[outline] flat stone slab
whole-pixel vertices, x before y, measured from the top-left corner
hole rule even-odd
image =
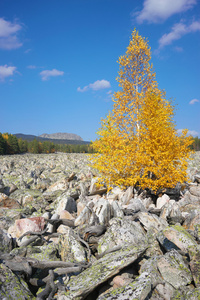
[[[130,245],[122,249],[112,253],[107,254],[102,258],[94,263],[87,269],[75,277],[73,276],[68,283],[66,288],[68,291],[61,296],[60,294],[58,299],[67,300],[74,300],[83,299],[98,286],[112,277],[117,274],[120,270],[129,265],[139,258],[143,254],[147,248],[147,245],[139,246],[137,247],[130,244]]]

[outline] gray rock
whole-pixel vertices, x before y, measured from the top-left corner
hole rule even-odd
[[[0,280],[1,284],[0,293],[0,299],[4,300],[11,299],[15,299],[26,300],[30,299],[30,300],[34,298],[28,287],[27,283],[21,278],[20,278],[13,273],[10,269],[3,264],[0,264]]]
[[[63,292],[61,297],[58,293],[58,299],[68,300],[71,299],[83,299],[98,286],[112,277],[116,274],[122,269],[129,265],[139,258],[146,249],[147,245],[139,245],[136,247],[132,245],[127,247],[125,247],[121,250],[106,255],[102,258],[93,263],[90,268],[87,269],[81,273],[76,276],[71,278],[67,285],[68,292]]]
[[[5,186],[3,181],[1,177],[0,180],[0,193],[4,193],[4,190]]]
[[[178,300],[176,299],[185,300],[199,300],[200,298],[200,289],[198,288],[192,289],[194,288],[185,287],[181,287],[181,288],[176,290],[172,298],[172,300]]]
[[[160,277],[160,273],[158,269],[157,263],[161,256],[159,255],[160,256],[155,256],[149,259],[143,263],[140,269],[139,273],[141,274],[145,272],[147,275],[148,273],[148,277],[151,278],[152,287],[154,288],[155,287],[159,284],[163,284],[165,283],[161,276]]]
[[[157,261],[157,265],[163,279],[170,284],[176,289],[180,288],[181,286],[185,286],[191,283],[192,279],[192,276],[190,271],[188,267],[185,263],[181,255],[174,249],[171,250],[171,251],[167,253],[163,256]]]
[[[181,223],[184,221],[184,217],[182,215],[179,204],[176,202],[172,205],[171,210],[168,216],[167,215],[167,220],[169,224],[175,225],[177,223],[183,224]]]
[[[122,218],[124,215],[123,211],[118,202],[116,201],[112,201],[110,202],[111,210],[111,217],[118,217]]]
[[[102,296],[98,296],[97,300],[113,300],[118,299],[122,300],[131,299],[129,300],[139,299],[143,300],[148,299],[148,296],[150,296],[151,288],[152,285],[151,280],[148,273],[144,272],[132,283],[129,284],[122,288],[117,289],[113,291],[106,293]]]
[[[199,185],[197,186],[190,186],[189,191],[191,194],[199,198],[200,201],[200,186]]]
[[[200,172],[196,174],[194,176],[194,182],[200,183]]]
[[[12,240],[11,236],[6,233],[6,232],[1,229],[0,230],[0,256],[3,253],[9,253],[12,249]]]
[[[124,219],[118,218],[113,218],[109,223],[110,225],[107,230],[103,237],[100,238],[98,246],[98,252],[99,254],[107,250],[119,245],[123,246],[124,245],[131,245],[135,246],[139,244],[143,245],[147,243],[147,239],[144,231],[140,224],[131,220],[126,217],[122,218]]]
[[[92,216],[92,214],[91,209],[90,209],[86,206],[81,212],[79,216],[75,219],[74,225],[77,226],[85,224],[90,224],[90,219]]]
[[[26,258],[27,257],[34,258],[40,261],[53,261],[60,260],[59,257],[58,251],[58,247],[57,245],[53,243],[50,243],[45,245],[39,246],[27,246]]]
[[[62,210],[66,210],[71,213],[75,212],[77,211],[77,207],[76,202],[73,198],[69,196],[64,193],[65,194],[62,194],[58,199],[57,197],[56,204],[55,214],[56,212],[59,216]]]
[[[169,224],[163,219],[158,217],[157,215],[148,213],[146,212],[140,212],[138,215],[139,220],[140,222],[144,227],[147,231],[150,227],[154,227],[157,231],[159,231],[165,228]]]
[[[193,276],[193,281],[194,279],[195,285],[196,287],[200,288],[200,263],[199,265],[200,259],[200,247],[198,244],[198,247],[194,246],[192,246],[188,247],[189,256],[190,258],[190,269]]]
[[[108,224],[108,223],[111,218],[111,207],[108,201],[104,198],[100,198],[95,204],[93,209],[95,213],[99,219],[100,224]]]
[[[135,199],[131,199],[129,203],[126,207],[126,210],[129,210],[133,212],[146,211],[146,209],[141,199],[137,198],[133,198]]]
[[[65,227],[62,231],[63,234],[59,237],[59,254],[62,260],[65,261],[71,261],[82,262],[86,262],[86,254],[85,250],[78,239],[77,234],[76,236],[72,229],[66,226],[62,226]]]
[[[119,200],[122,205],[126,205],[129,204],[130,200],[133,198],[133,189],[132,187],[128,187],[128,188],[120,198],[119,196]]]
[[[170,251],[172,249],[181,250],[185,252],[188,252],[188,247],[191,246],[197,246],[197,242],[195,240],[182,226],[178,225],[172,225],[174,226],[169,226],[164,229],[158,233],[157,238],[160,243],[165,249],[166,251]]]

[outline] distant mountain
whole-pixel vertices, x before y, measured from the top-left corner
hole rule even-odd
[[[90,142],[88,141],[79,140],[75,139],[74,140],[70,139],[61,139],[45,138],[40,136],[30,135],[19,133],[15,134],[12,135],[14,135],[18,138],[21,138],[23,140],[31,141],[35,139],[42,142],[47,141],[53,142],[55,144],[80,144],[78,145],[85,144],[90,144]]]
[[[44,133],[41,135],[39,137],[51,139],[55,139],[70,140],[78,140],[83,141],[83,139],[79,136],[75,134],[71,133],[62,133],[58,132],[60,133],[54,133],[50,134]]]

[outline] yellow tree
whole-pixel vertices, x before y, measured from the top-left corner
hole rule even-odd
[[[178,135],[173,121],[174,113],[174,108],[169,100],[166,99],[165,92],[161,91],[158,89],[154,89],[154,91],[149,90],[145,97],[143,105],[140,111],[141,130],[140,135],[141,143],[137,155],[138,164],[140,165],[140,172],[141,172],[139,181],[141,188],[149,187],[153,190],[157,190],[163,188],[170,188],[175,186],[177,182],[184,182],[186,179],[187,159],[189,158],[191,151],[189,147],[193,142],[192,138],[187,136],[187,130],[183,131],[182,135]]]
[[[114,94],[113,102],[113,110],[106,119],[102,120],[102,126],[98,132],[99,138],[93,144],[94,149],[98,152],[93,159],[93,166],[100,171],[105,180],[108,185],[116,184],[114,185],[128,186],[137,184],[143,188],[147,187],[156,190],[163,187],[173,187],[177,182],[186,180],[186,159],[189,155],[189,149],[188,147],[191,143],[191,139],[186,137],[186,131],[180,138],[176,133],[175,126],[173,120],[173,107],[170,101],[166,101],[165,94],[159,90],[151,64],[150,65],[151,53],[147,41],[134,30],[129,45],[125,54],[119,58],[119,62],[120,68],[117,80],[121,89]]]

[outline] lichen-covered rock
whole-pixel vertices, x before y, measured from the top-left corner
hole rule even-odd
[[[21,278],[20,278],[13,273],[10,269],[3,264],[0,264],[0,299],[4,299],[7,300],[12,299],[29,300],[34,299],[34,297],[30,291],[26,282]]]
[[[182,226],[186,229],[193,230],[194,232],[196,225],[200,224],[200,212],[197,210],[193,211],[192,212],[192,213],[187,216]]]
[[[147,257],[152,257],[162,255],[163,253],[161,249],[158,241],[156,237],[157,235],[157,231],[154,227],[150,227],[147,232],[147,236],[146,234],[148,240],[148,244],[149,244],[148,248],[146,252]]]
[[[51,243],[41,246],[28,246],[27,249],[26,256],[29,257],[34,258],[41,261],[53,261],[60,260],[59,258],[58,247],[57,245],[53,243]]]
[[[183,222],[184,218],[182,215],[179,204],[176,201],[171,207],[171,209],[167,217],[167,219],[168,223],[172,225],[172,224],[175,225],[176,223],[180,223],[181,224]]]
[[[166,300],[171,300],[173,296],[175,291],[174,287],[170,284],[166,282],[162,283],[164,284],[158,284],[155,288],[152,293],[152,299],[155,300],[159,300],[163,299]]]
[[[0,230],[0,254],[5,253],[9,253],[12,249],[12,240],[11,236],[1,229]]]
[[[110,221],[110,225],[107,230],[105,234],[99,239],[98,248],[98,253],[101,253],[116,246],[121,245],[121,246],[126,245],[131,245],[136,246],[139,244],[141,245],[147,243],[147,239],[144,231],[140,224],[131,220],[126,217],[122,218],[114,218]]]
[[[12,226],[14,224],[15,220],[20,219],[22,215],[22,209],[14,209],[0,208],[0,228],[3,229],[8,230],[10,226]]]
[[[143,272],[147,273],[149,278],[151,278],[152,287],[156,287],[159,284],[164,284],[164,281],[160,275],[157,264],[158,260],[163,256],[161,255],[157,256],[155,256],[145,261],[142,265],[139,271],[140,274],[145,273]]]
[[[122,249],[113,253],[108,254],[103,257],[92,264],[91,267],[85,270],[81,273],[76,276],[71,277],[67,285],[68,292],[62,293],[64,295],[60,296],[58,294],[58,299],[68,300],[71,299],[83,299],[98,286],[112,277],[125,267],[129,265],[139,258],[146,249],[147,245],[139,245],[136,247],[132,245],[127,246]]]
[[[86,255],[85,250],[78,239],[78,238],[72,229],[66,226],[61,226],[63,225],[59,226],[62,227],[65,232],[59,238],[59,256],[60,254],[62,260],[65,261],[87,262],[86,261]]]
[[[158,217],[157,215],[148,213],[146,212],[140,212],[138,215],[139,220],[142,225],[144,226],[145,230],[147,230],[151,227],[153,227],[158,231],[159,231],[165,228],[169,224],[163,219]]]
[[[122,288],[119,288],[107,293],[104,293],[104,295],[98,297],[97,300],[113,300],[117,299],[124,300],[128,299],[132,300],[139,299],[143,300],[148,299],[148,295],[150,295],[151,289],[151,280],[148,273],[144,272],[133,282],[129,284]]]
[[[93,209],[96,215],[98,216],[100,224],[108,224],[108,223],[111,218],[111,207],[108,201],[104,198],[100,198],[95,204]]]
[[[190,284],[192,280],[192,276],[190,271],[188,267],[185,263],[182,257],[177,251],[173,249],[169,252],[168,252],[157,261],[157,265],[163,279],[170,284],[176,289],[177,289],[182,286]]]
[[[200,288],[200,247],[191,246],[187,248],[189,249],[188,250],[190,259],[190,269],[193,276],[193,281],[194,279],[195,285],[196,287]]]
[[[193,288],[189,286],[187,287],[182,287],[178,289],[175,291],[173,297],[169,300],[199,300],[200,298],[200,288]]]
[[[69,184],[67,179],[64,178],[59,181],[54,183],[50,186],[48,188],[46,192],[49,193],[47,192],[51,192],[55,191],[60,190],[64,191],[68,189]]]
[[[19,207],[10,209],[0,206],[0,228],[4,229],[3,239],[0,244],[4,248],[1,257],[1,261],[17,279],[23,283],[23,279],[32,284],[43,284],[42,289],[46,288],[44,282],[49,270],[36,263],[36,260],[43,260],[43,266],[50,260],[62,265],[61,259],[71,263],[70,270],[64,270],[66,274],[62,275],[63,268],[53,268],[55,276],[59,281],[58,292],[53,298],[60,300],[101,299],[136,299],[155,300],[190,299],[195,300],[200,298],[200,270],[199,266],[200,254],[199,242],[200,238],[200,230],[199,217],[200,213],[199,180],[194,176],[200,174],[200,153],[195,154],[199,159],[189,164],[188,174],[194,183],[182,185],[181,194],[179,185],[174,189],[166,189],[165,194],[160,198],[149,190],[141,191],[137,188],[129,187],[123,190],[115,186],[107,195],[105,187],[99,189],[93,174],[100,176],[88,164],[88,154],[70,154],[56,153],[47,155],[42,154],[38,155],[30,154],[6,156],[0,156],[0,177],[3,181],[0,197],[3,201],[11,199],[18,202]],[[27,235],[20,242],[16,235],[16,231],[12,224],[18,219],[24,220],[41,216],[46,219],[47,231],[41,235],[43,227],[35,229],[41,233]],[[78,209],[72,209],[72,215],[66,210],[69,196],[73,198],[72,205],[78,203]],[[75,217],[75,229],[61,224],[70,224],[65,219]],[[19,247],[25,240],[34,239],[38,234],[38,238],[28,246]],[[13,295],[8,294],[10,299],[24,299],[17,294]],[[29,299],[20,284],[18,289],[25,295],[25,299]],[[0,284],[2,287],[2,276],[0,270]],[[9,240],[9,232],[13,238]],[[55,233],[50,238],[50,232]],[[183,250],[177,252],[173,249]],[[71,269],[72,264],[76,269]],[[10,270],[17,273],[13,274]],[[157,199],[157,208],[155,205]]]
[[[173,225],[167,227],[160,232],[159,232],[157,236],[158,240],[163,247],[168,251],[169,251],[172,249],[179,249],[185,252],[188,252],[188,247],[191,246],[197,246],[197,242],[195,240],[182,226],[178,225]]]
[[[190,214],[191,210],[190,207],[191,205],[195,208],[200,205],[200,198],[197,196],[190,193],[190,191],[186,191],[186,193],[185,193],[183,198],[179,201],[181,211],[188,211]]]

